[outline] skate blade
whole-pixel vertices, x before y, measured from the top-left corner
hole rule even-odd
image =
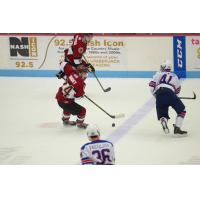
[[[169,134],[170,133],[169,129],[166,128],[164,129],[163,130],[165,134]]]
[[[77,125],[77,128],[82,129],[87,129],[87,126],[89,125],[82,126],[84,125]]]
[[[78,129],[87,129],[87,127],[77,126]]]
[[[161,123],[163,130],[165,134],[169,134],[170,132],[165,122],[164,122],[162,123]]]
[[[76,122],[64,123],[63,121],[63,125],[66,126],[75,126],[76,124]]]
[[[174,133],[173,136],[175,138],[181,138],[188,137],[188,133],[184,134],[182,134]]]

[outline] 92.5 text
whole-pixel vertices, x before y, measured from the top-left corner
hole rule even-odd
[[[34,66],[33,63],[34,62],[27,62],[21,61],[17,61],[15,64],[17,68],[32,68]]]

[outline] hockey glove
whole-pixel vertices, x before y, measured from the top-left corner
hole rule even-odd
[[[59,71],[56,75],[57,78],[60,79],[64,77],[65,75],[66,74],[62,71]]]
[[[88,67],[88,71],[91,72],[95,72],[95,69],[90,63],[86,66]]]

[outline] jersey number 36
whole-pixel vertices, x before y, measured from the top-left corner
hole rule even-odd
[[[110,157],[109,155],[110,151],[109,149],[101,149],[103,150],[98,150],[92,151],[92,156],[93,154],[96,158],[101,160],[103,162],[97,162],[97,164],[103,164],[107,161],[111,162]]]

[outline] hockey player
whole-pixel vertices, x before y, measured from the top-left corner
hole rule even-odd
[[[75,100],[76,98],[80,98],[84,96],[84,92],[85,84],[84,80],[87,78],[87,68],[82,65],[79,65],[76,70],[75,70],[69,75],[68,80],[64,83],[62,87],[60,87],[56,95],[56,97],[58,104],[63,110],[63,115],[62,120],[64,125],[77,125],[77,127],[86,129],[88,124],[84,123],[84,121],[86,113],[86,109],[82,106],[76,103]],[[77,116],[77,120],[75,121],[70,121],[70,118],[71,114]]]
[[[174,134],[182,134],[180,135],[187,134],[187,132],[182,130],[181,131],[181,127],[186,113],[185,107],[181,100],[177,96],[180,92],[181,88],[180,83],[178,78],[175,74],[171,72],[171,66],[170,61],[166,61],[160,66],[160,71],[155,74],[153,78],[150,82],[149,84],[151,92],[154,96],[156,99],[156,107],[158,120],[160,120],[163,129],[165,133],[169,133],[169,130],[167,124],[169,118],[168,111],[169,106],[170,106],[176,111],[177,115],[176,120],[174,126]]]
[[[75,34],[74,37],[72,45],[67,49],[65,49],[64,54],[65,58],[64,62],[61,62],[60,65],[60,70],[56,76],[58,77],[58,79],[62,78],[65,76],[67,76],[63,79],[66,79],[74,69],[75,68],[79,65],[81,64],[87,67],[89,72],[95,72],[95,68],[89,63],[87,63],[82,59],[83,55],[86,51],[88,42],[92,39],[93,35],[92,33],[81,33],[79,34]]]
[[[114,148],[112,143],[106,140],[101,140],[100,137],[100,131],[97,125],[89,125],[87,128],[87,136],[90,142],[85,144],[81,147],[81,151],[80,155],[81,159],[81,164],[83,165],[87,164],[98,165],[114,165],[115,163],[115,161]]]

